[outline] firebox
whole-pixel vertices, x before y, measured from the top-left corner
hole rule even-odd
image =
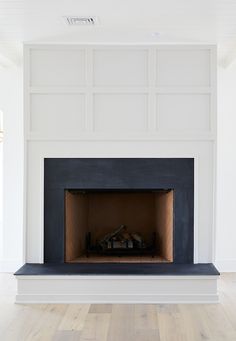
[[[44,160],[44,263],[84,263],[88,264],[111,263],[193,263],[194,200],[194,160],[190,158],[49,158]]]
[[[141,190],[99,190],[101,191],[69,189],[65,191],[65,262],[86,262],[84,263],[96,262],[173,262],[173,215],[174,193],[173,189]]]

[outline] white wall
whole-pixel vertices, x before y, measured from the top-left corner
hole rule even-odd
[[[219,67],[218,72],[218,146],[217,193],[217,228],[216,263],[221,271],[236,271],[236,61],[227,68],[223,68]]]
[[[3,227],[0,239],[2,242],[2,252],[0,260],[0,270],[13,271],[22,263],[23,259],[23,171],[23,134],[22,85],[22,69],[14,67],[0,69],[0,107],[3,112],[4,120],[3,162]]]

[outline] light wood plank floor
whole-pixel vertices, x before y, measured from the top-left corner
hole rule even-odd
[[[219,282],[220,296],[220,303],[211,305],[189,305],[185,304],[171,305],[85,305],[80,304],[70,305],[14,305],[15,285],[15,278],[9,274],[0,274],[0,341],[48,340],[59,341],[69,340],[88,341],[185,341],[198,341],[202,340],[219,341],[236,341],[236,274],[222,274]]]

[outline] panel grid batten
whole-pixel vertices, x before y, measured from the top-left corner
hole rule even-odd
[[[26,132],[28,140],[57,138],[66,140],[73,135],[73,139],[80,139],[81,133],[87,133],[92,138],[104,138],[112,130],[114,136],[132,136],[144,131],[146,137],[155,136],[155,139],[161,138],[167,133],[170,139],[189,137],[200,139],[211,138],[215,133],[215,125],[214,121],[215,113],[215,77],[215,47],[210,45],[166,46],[162,45],[152,46],[120,46],[84,45],[75,46],[61,45],[57,46],[49,45],[25,45],[25,58],[28,54],[28,61],[25,72],[29,74],[25,81],[26,91],[25,101],[27,116]],[[50,96],[68,94],[85,95],[85,106],[83,110],[75,105],[73,110],[84,117],[84,123],[80,127],[75,116],[69,118],[66,112],[56,120],[53,116],[57,115],[56,109],[51,109],[50,114],[44,115],[40,112],[35,112],[31,98],[36,98],[41,94],[47,94],[50,102]],[[187,115],[181,116],[182,107],[184,103],[184,96],[191,95],[203,95],[208,98],[210,105],[205,104],[193,114],[194,119]],[[171,117],[157,110],[159,95],[165,95],[168,101],[172,100],[173,95],[179,97],[179,105]],[[98,93],[111,101],[111,107],[103,108],[102,117],[96,106],[95,99]],[[128,103],[134,103],[144,95],[148,96],[146,107],[134,106],[129,107]],[[32,128],[31,120],[35,115],[39,116],[38,124]],[[63,123],[65,119],[70,121],[67,129],[63,130]],[[165,122],[165,129],[159,124],[160,114]],[[119,108],[121,94],[125,98],[123,106]],[[197,119],[198,114],[205,116],[202,122]],[[117,130],[112,128],[111,122],[118,126]],[[172,130],[170,124],[176,128],[176,122],[179,128]],[[49,131],[42,129],[45,125],[49,127]],[[141,119],[139,124],[135,125],[136,119]],[[200,125],[195,132],[196,122]],[[192,107],[200,101],[200,96]],[[127,116],[131,121],[127,124]],[[58,56],[54,61],[53,56]],[[210,123],[205,125],[204,121]],[[55,130],[55,126],[60,127]]]

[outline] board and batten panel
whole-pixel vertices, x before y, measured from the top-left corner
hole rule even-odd
[[[156,85],[162,89],[166,89],[166,93],[158,93],[156,97],[156,126],[158,131],[162,133],[178,133],[182,134],[199,133],[206,133],[211,131],[211,115],[212,111],[211,102],[211,49],[190,48],[169,48],[158,49],[156,53]],[[201,88],[206,91],[201,93]]]
[[[151,136],[157,138],[170,137],[182,139],[186,136],[200,139],[214,136],[215,130],[215,91],[216,85],[214,77],[215,68],[214,61],[215,49],[211,46],[172,46],[113,46],[92,45],[88,46],[78,45],[47,45],[37,46],[31,45],[28,50],[26,80],[28,98],[26,102],[28,138],[46,139],[61,138],[70,139],[71,137],[81,139],[81,131],[92,138],[97,137],[102,138],[112,133],[112,137],[130,136],[139,134],[143,138]]]
[[[210,127],[210,96],[207,94],[157,94],[157,127],[160,131],[169,132],[205,132],[209,131]]]
[[[93,85],[97,87],[104,86],[119,86],[123,87],[134,86],[134,87],[147,86],[148,84],[148,50],[132,49],[125,49],[115,48],[117,49],[106,48],[108,49],[94,50],[93,57]]]
[[[171,48],[169,49],[161,49],[157,50],[156,61],[157,68],[156,69],[156,85],[159,87],[170,87],[176,86],[180,87],[185,86],[198,87],[207,87],[211,85],[210,63],[211,59],[211,53],[210,49],[202,49],[194,48],[192,51],[190,48],[186,49]]]
[[[67,48],[69,49],[62,48],[64,49],[53,48],[55,49],[32,49],[30,55],[30,86],[41,86],[45,87],[52,86],[58,87],[63,86],[81,86],[85,85],[86,76],[85,67],[86,60],[85,59],[85,50]]]
[[[143,131],[147,130],[148,104],[147,95],[143,94],[94,94],[94,125],[95,131],[112,132],[116,131],[121,133],[125,131]]]
[[[43,136],[58,136],[56,135],[65,136],[69,134],[75,136],[79,131],[85,130],[85,96],[82,94],[54,94],[31,94],[31,102],[30,100],[31,114],[30,127],[31,131],[35,132]]]

